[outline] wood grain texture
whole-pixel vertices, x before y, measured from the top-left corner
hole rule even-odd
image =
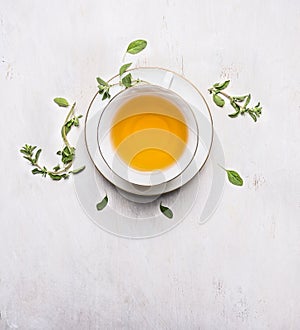
[[[0,329],[267,329],[300,329],[300,280],[300,159],[299,148],[300,96],[299,65],[300,1],[212,1],[206,0],[166,1],[86,1],[56,0],[45,2],[15,0],[0,2],[0,92],[1,96],[0,145],[2,152],[0,178],[1,185],[0,198]],[[117,238],[102,231],[87,219],[76,198],[72,182],[55,183],[33,177],[17,150],[24,143],[38,143],[45,151],[41,158],[45,162],[56,164],[55,150],[60,147],[59,126],[65,115],[51,100],[58,95],[78,102],[78,108],[83,114],[96,89],[95,77],[100,74],[107,79],[117,70],[127,43],[136,38],[146,38],[150,45],[137,60],[138,64],[166,67],[182,73],[196,84],[204,93],[211,84],[222,79],[231,79],[230,91],[237,93],[249,92],[265,106],[262,118],[255,125],[249,118],[232,120],[225,116],[229,108],[219,109],[213,107],[215,127],[223,143],[228,167],[238,170],[246,180],[243,190],[226,184],[222,201],[212,219],[202,226],[197,222],[199,215],[196,205],[182,224],[167,234],[150,240],[134,241]]]

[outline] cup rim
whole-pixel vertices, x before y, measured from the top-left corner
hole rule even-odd
[[[199,129],[197,121],[194,113],[190,105],[184,98],[174,91],[156,84],[151,83],[147,84],[142,83],[135,86],[133,86],[127,89],[124,89],[116,93],[109,101],[102,110],[97,126],[97,145],[101,156],[105,163],[112,172],[120,178],[134,185],[147,187],[148,186],[157,186],[171,181],[177,178],[189,167],[193,160],[197,151],[199,143]],[[115,171],[104,156],[100,146],[99,135],[99,129],[102,117],[111,103],[113,101],[119,96],[125,92],[125,93],[130,90],[141,88],[146,86],[154,87],[160,90],[174,94],[179,99],[184,102],[189,111],[192,116],[193,120],[196,130],[196,142],[192,152],[189,160],[185,166],[178,171],[178,173],[165,180],[153,184],[145,182],[141,182],[137,180],[132,181],[128,177],[126,178],[119,173]],[[157,171],[139,171],[131,167],[127,164],[121,159],[120,159],[131,171],[147,177]],[[175,164],[179,164],[177,160],[176,163],[170,166],[175,166]],[[189,131],[193,130],[187,125]],[[160,170],[161,173],[167,170]],[[183,111],[180,112],[185,115]],[[180,158],[183,156],[181,154]]]

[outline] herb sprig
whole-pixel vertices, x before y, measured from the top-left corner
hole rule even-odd
[[[99,77],[96,78],[98,85],[99,94],[102,95],[102,100],[109,99],[111,98],[110,89],[113,87],[118,85],[127,88],[134,86],[142,82],[147,83],[139,79],[133,79],[132,74],[128,73],[124,75],[129,68],[131,67],[132,63],[126,63],[122,65],[119,69],[118,73],[119,77],[119,82],[117,83],[111,84],[103,79]],[[126,51],[124,55],[124,60],[126,54],[134,55],[139,53],[147,47],[147,41],[139,39],[131,42],[128,46]]]
[[[32,166],[34,166],[32,173],[33,175],[39,174],[43,177],[49,176],[52,180],[57,181],[69,178],[69,174],[75,174],[79,173],[85,169],[85,166],[75,169],[71,169],[75,155],[75,148],[71,146],[67,138],[67,136],[73,126],[78,127],[79,125],[79,120],[83,115],[75,116],[75,109],[76,103],[74,103],[71,108],[61,129],[61,134],[64,144],[62,150],[57,151],[57,155],[61,156],[62,165],[58,164],[51,171],[45,166],[39,164],[39,159],[42,149],[34,150],[38,147],[27,144],[25,144],[20,150],[24,158],[29,161]],[[55,98],[54,101],[58,106],[63,107],[69,107],[69,104],[67,100],[63,98]]]
[[[225,101],[220,95],[224,96],[226,98],[230,101],[231,106],[234,108],[235,112],[228,115],[230,118],[234,118],[238,116],[238,115],[242,115],[249,114],[255,123],[260,116],[262,111],[262,107],[260,106],[260,102],[255,106],[251,108],[249,105],[251,98],[251,94],[240,96],[231,96],[222,91],[227,88],[231,80],[226,80],[225,82],[219,83],[214,84],[211,88],[208,89],[209,93],[212,94],[214,103],[221,108],[225,105]]]

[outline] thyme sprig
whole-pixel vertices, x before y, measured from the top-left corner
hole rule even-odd
[[[243,115],[247,114],[251,116],[255,123],[260,116],[262,112],[262,108],[259,101],[255,107],[248,107],[251,99],[251,94],[244,95],[240,96],[231,96],[223,91],[229,84],[231,80],[226,80],[225,82],[219,83],[214,84],[211,88],[208,89],[209,93],[213,95],[213,101],[217,106],[222,107],[225,105],[225,101],[220,95],[224,96],[226,98],[230,101],[231,106],[234,108],[235,112],[228,115],[231,118],[235,118],[239,115]]]
[[[37,146],[33,146],[26,143],[20,150],[24,158],[29,161],[32,166],[34,166],[32,173],[33,175],[39,174],[43,177],[49,176],[53,180],[58,181],[62,179],[68,179],[70,174],[75,174],[79,173],[85,169],[85,166],[75,169],[71,169],[75,155],[75,148],[71,146],[67,138],[67,136],[73,126],[78,127],[79,125],[79,120],[83,115],[75,116],[75,109],[76,103],[73,104],[67,116],[61,129],[61,134],[64,144],[61,150],[57,151],[57,155],[61,156],[61,164],[55,165],[51,171],[46,166],[39,164],[39,158],[43,149],[39,149],[36,151]],[[68,107],[69,105],[66,99],[62,98],[55,98],[54,101],[56,103],[61,107]]]
[[[99,94],[102,95],[102,100],[109,99],[111,98],[110,89],[115,86],[121,86],[127,88],[132,87],[140,83],[147,83],[139,79],[133,79],[132,74],[130,73],[125,74],[132,64],[130,61],[130,63],[126,63],[122,65],[119,69],[119,82],[117,83],[111,84],[103,79],[99,77],[96,78],[98,85]],[[133,55],[137,54],[147,47],[147,41],[143,40],[135,40],[129,44],[125,53],[124,58],[127,53]]]

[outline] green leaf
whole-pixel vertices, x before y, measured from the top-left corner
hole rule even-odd
[[[104,93],[102,99],[103,100],[108,99],[112,96],[109,94],[109,89],[107,89]]]
[[[61,149],[60,151],[59,149],[56,153],[57,155],[61,155],[62,153]]]
[[[249,95],[244,95],[246,96],[235,96],[233,97],[234,101],[241,102],[245,100],[248,96]]]
[[[71,147],[65,146],[63,150],[62,151],[62,162],[65,164],[69,163],[74,159],[75,153],[75,148]]]
[[[39,168],[35,168],[32,170],[32,174],[34,174],[35,175],[36,174],[40,174],[44,172],[38,169]]]
[[[61,180],[62,179],[62,175],[54,174],[50,172],[48,173],[51,179],[57,181]]]
[[[26,160],[30,161],[31,164],[34,165],[34,160],[29,156],[23,156],[23,158],[28,159]]]
[[[42,150],[43,149],[38,149],[35,155],[35,159],[34,162],[37,163],[41,152]]]
[[[85,169],[85,166],[83,166],[74,170],[69,171],[69,173],[76,174],[80,173],[81,172]]]
[[[79,125],[79,121],[78,117],[74,117],[74,126],[78,127]]]
[[[246,101],[245,102],[244,107],[245,109],[248,105],[251,99],[251,95],[250,93],[247,97]]]
[[[130,72],[129,74],[128,74],[123,78],[122,78],[121,82],[122,80],[122,83],[126,88],[131,87],[132,80],[132,76]]]
[[[71,129],[71,127],[65,126],[64,128],[66,136],[70,131]]]
[[[223,167],[224,166],[219,165],[223,170],[227,172],[227,174],[229,182],[233,184],[233,185],[242,186],[243,184],[243,180],[237,172],[233,170],[228,170]]]
[[[226,170],[228,178],[228,179],[233,185],[242,186],[243,184],[243,180],[237,172],[232,170]]]
[[[214,88],[220,91],[221,90],[225,89],[229,84],[230,82],[230,80],[227,80],[222,83],[217,83],[213,85]]]
[[[58,171],[60,169],[60,165],[58,164],[57,166],[53,167],[53,171]]]
[[[126,52],[130,54],[136,54],[142,51],[147,45],[147,41],[138,39],[130,43],[128,47]]]
[[[107,195],[106,195],[101,202],[97,203],[96,206],[97,210],[99,211],[103,210],[106,206],[108,202],[108,198]]]
[[[219,95],[215,94],[213,94],[213,100],[216,105],[220,107],[223,107],[225,103],[224,99],[222,99]]]
[[[253,112],[254,111],[249,110],[248,112],[250,116],[251,116],[255,123],[257,121],[257,117],[256,116]]]
[[[74,119],[73,118],[69,120],[65,125],[66,127],[71,128],[71,127],[74,123]]]
[[[66,136],[70,131],[71,129],[74,124],[74,118],[71,119],[64,124],[65,132]]]
[[[107,82],[106,82],[102,79],[99,77],[96,78],[96,79],[100,86],[109,86]]]
[[[27,153],[29,152],[23,149],[20,149],[20,152],[26,155],[29,155],[31,153]]]
[[[160,204],[160,210],[166,217],[171,219],[172,217],[173,219],[173,213],[171,209],[167,207],[162,205],[162,201]]]
[[[236,111],[236,112],[240,112],[240,107],[237,103],[236,104],[232,98],[231,97],[230,103],[232,106]]]
[[[65,156],[69,156],[71,153],[71,151],[69,147],[67,146],[66,145],[62,151],[62,155]]]
[[[104,92],[107,88],[100,85],[98,85],[99,93],[99,94],[103,94]]]
[[[132,65],[132,63],[128,63],[126,64],[125,64],[121,66],[119,71],[119,75],[122,76],[127,69]]]
[[[68,107],[69,105],[68,101],[64,98],[58,97],[53,99],[55,100],[54,101],[58,106],[63,107]]]
[[[237,112],[227,115],[231,118],[235,118],[239,115],[240,111],[235,111]]]

